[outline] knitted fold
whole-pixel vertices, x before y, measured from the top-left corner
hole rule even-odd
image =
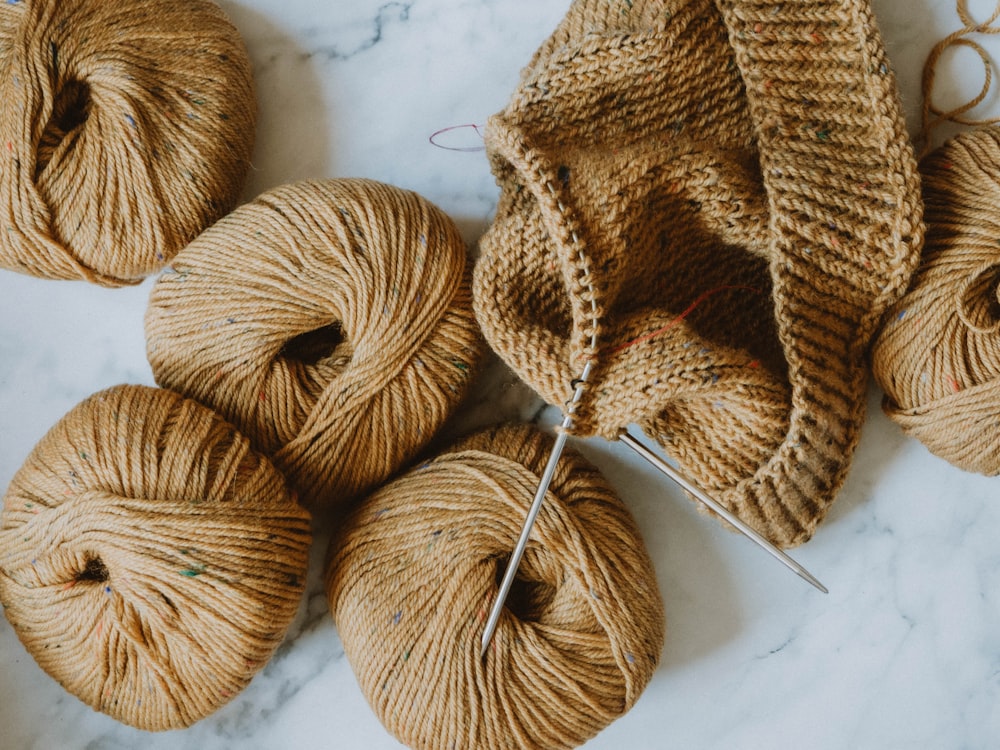
[[[810,538],[845,479],[864,416],[867,348],[880,315],[902,294],[919,257],[922,231],[918,176],[899,108],[896,86],[868,2],[577,1],[527,66],[508,106],[487,123],[486,147],[502,194],[495,221],[482,240],[474,291],[477,314],[491,345],[521,377],[552,403],[564,403],[587,362],[594,368],[573,420],[576,433],[614,438],[634,422],[663,445],[702,487],[775,543],[791,547]]]

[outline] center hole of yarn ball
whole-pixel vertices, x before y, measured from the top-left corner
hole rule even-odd
[[[526,579],[519,573],[513,581],[504,606],[522,622],[541,622],[547,609],[557,593],[557,589],[550,584],[543,581]],[[499,588],[508,562],[508,558],[500,558],[497,563],[495,578],[497,587]]]
[[[341,324],[337,322],[301,334],[289,340],[282,349],[282,353],[286,358],[295,360],[307,365],[315,365],[325,361],[335,364],[336,360],[344,359],[344,364],[350,357],[350,347],[344,336]]]
[[[81,582],[90,582],[103,583],[109,580],[110,576],[108,569],[99,557],[93,557],[88,560],[83,571],[77,574],[76,581]]]
[[[959,312],[966,325],[981,333],[993,333],[1000,322],[1000,264],[991,267],[980,273],[963,289],[959,302]]]
[[[54,153],[66,138],[75,132],[79,126],[86,122],[91,112],[92,94],[89,84],[83,81],[72,79],[63,84],[56,94],[50,118],[44,130],[39,144],[36,162],[36,176],[42,172],[49,163]]]

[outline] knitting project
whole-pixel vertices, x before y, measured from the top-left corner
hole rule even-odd
[[[483,239],[473,287],[477,315],[491,345],[521,377],[552,403],[565,402],[588,362],[593,369],[575,413],[575,433],[613,438],[636,422],[723,504],[778,545],[792,546],[810,538],[845,479],[864,417],[867,348],[881,314],[904,292],[922,247],[921,201],[915,163],[900,111],[896,84],[868,2],[746,2],[699,0],[578,0],[528,64],[507,108],[488,121],[484,140],[502,194],[495,221]]]

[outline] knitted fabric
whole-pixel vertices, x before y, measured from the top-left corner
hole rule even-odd
[[[507,108],[489,120],[485,134],[488,153],[502,193],[495,222],[483,239],[473,287],[476,309],[488,341],[509,364],[550,402],[563,403],[587,362],[594,368],[574,417],[576,433],[614,438],[634,422],[663,445],[705,490],[774,542],[788,547],[809,539],[844,481],[864,416],[865,352],[880,314],[902,293],[918,259],[922,236],[919,188],[895,85],[868,2],[578,1],[530,62]]]

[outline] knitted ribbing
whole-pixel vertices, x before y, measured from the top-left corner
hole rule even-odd
[[[916,263],[922,239],[918,182],[891,72],[867,2],[578,1],[526,69],[508,107],[487,122],[486,144],[502,194],[495,222],[483,239],[474,285],[476,311],[489,342],[513,368],[551,403],[564,403],[586,359],[596,367],[576,415],[576,432],[615,438],[630,421],[638,423],[676,458],[699,484],[774,542],[791,546],[810,538],[844,480],[863,420],[866,350],[879,315],[901,294]],[[595,326],[600,340],[595,353],[585,347]]]
[[[25,0],[0,4],[0,204],[5,223],[0,235],[0,266],[41,277],[86,280],[110,286],[134,283],[161,267],[203,229],[236,205],[248,169],[254,138],[256,103],[247,51],[237,31],[214,3],[204,0]]]
[[[497,582],[517,537],[551,449],[552,439],[527,426],[511,426],[478,433],[373,493],[354,512],[331,542],[327,584],[331,607],[346,652],[365,696],[382,722],[399,739],[415,749],[472,748],[479,750],[554,750],[579,746],[633,706],[657,667],[664,634],[662,605],[652,566],[631,515],[596,469],[572,450],[564,454],[533,531],[510,596],[485,659],[479,655],[486,614],[497,593]]]
[[[211,406],[235,424],[283,470],[311,507],[333,506],[384,481],[427,443],[463,398],[484,348],[472,310],[467,250],[454,222],[436,207],[413,192],[369,180],[343,179],[295,183],[274,189],[219,221],[182,251],[153,288],[146,317],[147,353],[157,382]]]
[[[294,615],[304,587],[310,534],[308,514],[292,499],[280,474],[233,427],[205,408],[172,392],[138,386],[122,386],[98,393],[74,408],[39,442],[8,487],[0,520],[0,596],[7,619],[39,665],[82,701],[124,723],[146,730],[181,728],[203,718],[235,696],[268,661]]]

